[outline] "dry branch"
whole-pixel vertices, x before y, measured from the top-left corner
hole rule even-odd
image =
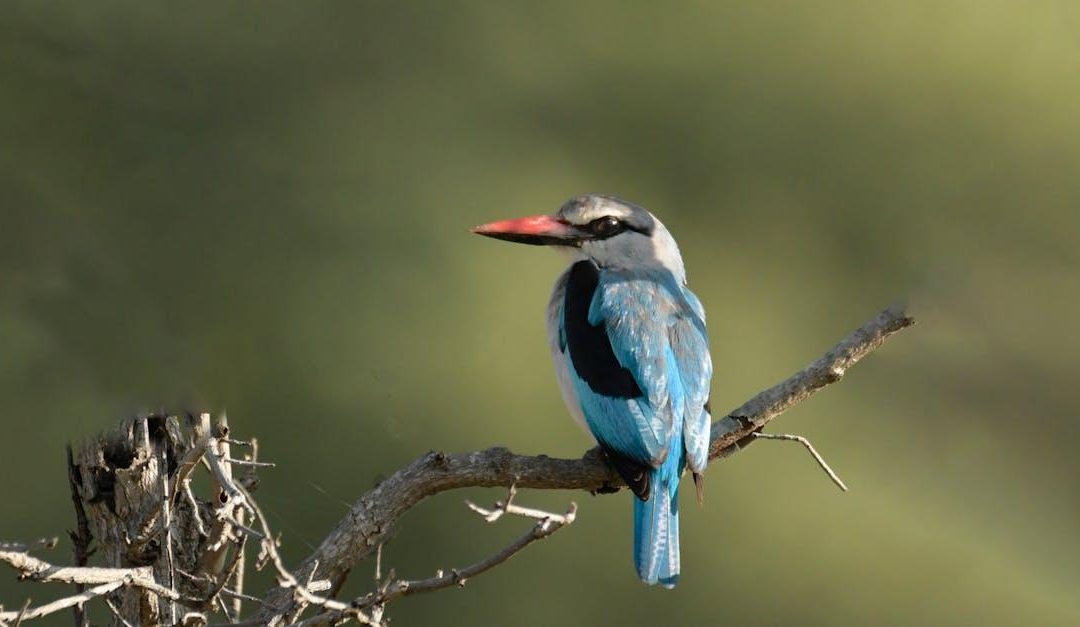
[[[373,592],[353,601],[345,611],[327,611],[297,623],[298,626],[311,627],[337,624],[345,619],[359,616],[364,620],[373,620],[379,625],[386,603],[401,597],[436,591],[456,586],[461,587],[469,580],[505,562],[534,542],[549,537],[575,520],[578,505],[572,502],[565,513],[559,514],[511,504],[516,489],[511,485],[510,494],[505,502],[499,502],[490,510],[468,503],[469,507],[479,514],[486,522],[493,523],[506,514],[515,515],[538,520],[531,529],[494,554],[466,567],[449,571],[439,570],[433,577],[416,580],[395,579],[392,575]],[[362,614],[366,609],[370,614]]]
[[[258,482],[254,469],[273,465],[258,460],[257,443],[231,439],[225,422],[211,428],[208,414],[196,416],[146,416],[125,420],[117,430],[83,446],[78,456],[69,455],[69,470],[78,531],[70,533],[75,544],[76,567],[56,566],[30,555],[31,545],[0,544],[0,558],[26,579],[79,585],[78,593],[40,606],[24,605],[20,611],[0,611],[0,627],[75,607],[77,626],[85,621],[81,605],[100,596],[114,616],[114,625],[149,624],[206,625],[210,613],[221,610],[231,625],[328,625],[351,621],[382,627],[386,603],[408,595],[463,585],[466,580],[494,568],[537,540],[545,538],[574,521],[576,505],[561,515],[512,503],[517,488],[588,490],[594,493],[616,491],[624,484],[596,448],[577,460],[517,455],[502,447],[455,455],[432,451],[398,471],[356,501],[344,518],[297,570],[289,570],[277,552],[277,538],[250,492]],[[429,496],[460,487],[509,487],[508,497],[491,508],[468,505],[490,523],[511,514],[537,520],[531,529],[501,550],[468,566],[416,580],[376,576],[375,590],[349,603],[334,598],[349,571],[363,558],[378,552],[402,514]],[[769,420],[830,384],[896,332],[915,323],[900,307],[887,309],[798,373],[754,397],[712,425],[710,459],[727,456],[754,441]],[[260,548],[255,567],[272,566],[279,584],[260,599],[243,591],[244,545],[250,540]],[[191,487],[191,474],[200,466],[208,472],[214,494],[201,501]],[[86,567],[91,537],[98,542],[98,554],[110,568]],[[255,616],[242,620],[240,599],[258,604]],[[230,445],[251,446],[251,455],[239,460],[231,455]],[[825,469],[839,481],[805,438],[783,436],[803,443]],[[317,608],[314,615],[301,621],[305,608]],[[244,477],[235,477],[233,465],[245,468]]]
[[[468,487],[493,487],[515,485],[519,488],[588,490],[594,492],[610,491],[624,484],[595,448],[579,459],[558,459],[545,456],[522,456],[497,447],[470,453],[450,454],[432,451],[393,474],[356,501],[346,515],[299,568],[299,572],[313,572],[319,579],[329,579],[337,591],[354,565],[376,551],[387,539],[394,525],[404,513],[428,497],[449,490]],[[710,459],[727,456],[753,440],[751,436],[778,415],[830,384],[840,381],[848,369],[880,346],[893,334],[916,323],[901,305],[894,305],[854,331],[820,358],[789,378],[757,395],[714,423],[711,432]],[[287,591],[271,590],[256,618],[268,621],[274,618],[295,619],[297,605],[290,600]]]

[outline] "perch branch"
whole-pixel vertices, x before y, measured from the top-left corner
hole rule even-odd
[[[330,579],[336,592],[355,564],[374,553],[388,538],[389,533],[402,515],[427,497],[449,490],[466,487],[493,487],[514,485],[524,488],[607,491],[624,485],[595,448],[579,459],[558,459],[545,456],[522,456],[499,447],[471,453],[449,454],[433,451],[397,471],[357,500],[346,515],[299,568],[297,572],[314,573],[321,579]],[[789,378],[760,393],[714,423],[711,430],[710,459],[727,456],[753,440],[751,436],[784,411],[805,400],[824,387],[841,380],[846,371],[885,342],[891,335],[916,323],[901,306],[894,306],[885,310],[842,340],[825,354]],[[304,599],[294,599],[293,585],[269,591],[255,620],[269,621],[278,617],[293,621]]]

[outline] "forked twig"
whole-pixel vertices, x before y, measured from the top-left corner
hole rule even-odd
[[[803,436],[788,434],[775,434],[756,432],[751,435],[756,439],[761,439],[791,441],[797,442],[803,445],[812,456],[818,464],[827,474],[834,483],[843,491],[849,490],[846,485],[833,470],[815,448],[808,439]]]
[[[491,508],[484,508],[466,500],[469,508],[480,515],[485,522],[492,523],[507,514],[516,515],[537,520],[536,524],[527,532],[491,556],[463,568],[437,571],[434,577],[415,580],[395,579],[392,570],[389,578],[377,586],[375,591],[353,601],[349,611],[369,609],[373,618],[381,623],[385,605],[396,598],[465,585],[468,580],[481,574],[508,560],[534,542],[548,537],[576,520],[577,504],[572,502],[566,512],[562,514],[514,505],[512,501],[517,489],[511,484],[506,501],[499,501]],[[346,618],[347,614],[341,611],[331,610],[302,621],[298,625],[309,627],[334,624]],[[381,548],[376,552],[379,557],[377,570],[381,570]]]

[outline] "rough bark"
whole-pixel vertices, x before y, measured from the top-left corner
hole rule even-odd
[[[209,416],[145,416],[126,419],[116,428],[84,443],[78,450],[72,470],[78,500],[85,514],[90,533],[97,543],[96,550],[99,560],[110,567],[150,572],[154,581],[186,598],[198,599],[204,591],[194,580],[180,576],[180,572],[214,576],[221,570],[200,565],[214,536],[206,537],[202,520],[212,517],[210,502],[184,498],[184,483],[205,448],[210,431]],[[129,586],[110,593],[109,597],[123,619],[135,624],[174,623],[177,618],[175,601],[138,586]],[[123,624],[117,617],[114,624]]]

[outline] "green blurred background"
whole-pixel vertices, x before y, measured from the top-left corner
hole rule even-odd
[[[428,449],[469,450],[499,444],[521,452],[575,456],[588,445],[561,405],[545,342],[542,308],[563,260],[547,251],[482,240],[465,229],[482,221],[555,210],[568,196],[589,191],[613,193],[653,209],[679,239],[694,288],[710,313],[715,407],[723,411],[795,371],[892,301],[909,296],[921,323],[855,368],[844,382],[772,423],[772,429],[809,435],[852,489],[842,495],[795,445],[762,443],[710,469],[705,508],[686,500],[683,518],[683,582],[672,592],[640,586],[630,564],[630,504],[627,496],[524,492],[522,501],[552,508],[579,501],[580,522],[462,590],[410,599],[390,608],[395,624],[598,625],[1080,625],[1080,513],[1076,321],[1080,311],[1080,6],[1075,2],[923,2],[259,3],[7,2],[0,9],[0,494],[0,536],[9,540],[61,534],[72,525],[61,447],[136,411],[160,407],[227,410],[237,434],[261,438],[263,456],[276,462],[258,492],[296,565],[365,488]],[[493,501],[501,492],[481,490],[433,498],[406,517],[384,558],[400,574],[414,577],[474,561],[525,529],[523,520],[485,526],[461,505],[464,496]],[[68,591],[22,585],[2,571],[0,597],[8,608]],[[364,563],[350,580],[349,595],[363,591],[373,567]],[[66,562],[66,546],[47,555]]]

